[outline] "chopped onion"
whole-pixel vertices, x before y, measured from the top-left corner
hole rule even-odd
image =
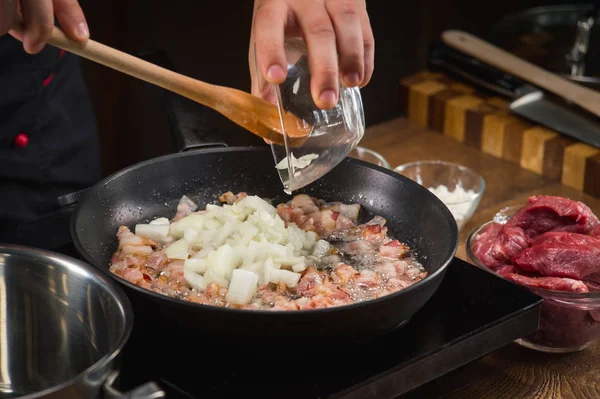
[[[304,264],[297,264],[292,266],[292,271],[298,273],[303,271],[306,270],[307,266]]]
[[[194,288],[198,290],[203,291],[205,290],[208,284],[207,280],[202,276],[192,271],[186,270],[184,268],[184,279]]]
[[[165,253],[168,259],[175,259],[184,260],[188,259],[189,254],[188,253],[188,241],[182,238],[176,241],[171,244],[166,248]]]
[[[191,259],[186,259],[184,263],[184,271],[190,271],[201,274],[205,272],[206,271],[207,263],[206,259],[190,258]]]
[[[170,227],[169,236],[179,239],[166,247],[167,258],[184,260],[184,271],[202,275],[204,284],[216,283],[223,287],[230,286],[235,270],[243,270],[249,273],[256,273],[260,285],[269,283],[273,279],[270,272],[278,271],[283,267],[287,273],[279,274],[275,273],[275,281],[282,281],[291,286],[297,283],[298,272],[305,270],[310,261],[306,258],[313,250],[318,238],[315,232],[305,232],[292,223],[287,226],[271,204],[257,196],[249,196],[232,205],[207,205],[206,210],[192,213],[173,223]]]
[[[301,276],[301,274],[281,269],[271,269],[269,275],[269,282],[274,283],[278,283],[283,282],[289,287],[295,287],[297,284]]]
[[[169,225],[170,223],[169,219],[164,217],[160,217],[162,218],[158,218],[153,220],[148,224],[155,225]]]
[[[340,210],[340,214],[352,220],[352,221],[356,221],[358,218],[360,211],[360,205],[358,204],[352,204],[348,205],[344,204],[340,204],[339,209]]]
[[[239,269],[233,271],[231,280],[226,297],[227,301],[233,304],[241,305],[250,303],[257,291],[258,278],[257,274],[251,271]]]
[[[135,227],[135,235],[147,238],[160,243],[164,243],[168,242],[169,236],[169,225],[157,224],[137,224]]]
[[[299,158],[295,158],[294,153],[290,153],[291,164],[294,169],[302,169],[308,166],[314,159],[318,158],[318,154],[309,154],[302,156]],[[288,169],[288,160],[286,156],[276,165],[276,169],[283,170]]]

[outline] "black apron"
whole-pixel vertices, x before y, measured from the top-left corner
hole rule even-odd
[[[29,55],[24,51],[21,43],[6,34],[0,38],[0,231],[11,229],[23,222],[29,221],[48,215],[57,209],[57,197],[94,185],[101,177],[99,145],[92,107],[81,71],[78,57],[47,45],[42,52],[36,55]]]

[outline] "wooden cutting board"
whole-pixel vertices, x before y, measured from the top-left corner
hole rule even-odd
[[[600,199],[600,149],[574,140],[547,128],[533,124],[509,111],[507,101],[501,98],[488,96],[470,87],[443,74],[424,71],[400,80],[401,100],[401,113],[410,120],[486,153],[518,165],[522,168],[561,182],[582,192]]]

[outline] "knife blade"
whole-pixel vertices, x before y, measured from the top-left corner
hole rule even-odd
[[[600,147],[600,118],[576,105],[545,91],[514,76],[439,42],[434,44],[430,49],[429,56],[429,67],[433,70],[443,70],[454,77],[471,83],[486,91],[506,98],[510,101],[509,108],[512,112],[533,122],[551,129],[580,141],[596,147]]]

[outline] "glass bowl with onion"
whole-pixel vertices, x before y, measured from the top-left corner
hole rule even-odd
[[[312,127],[309,137],[301,147],[292,147],[286,144],[282,145],[270,143],[277,170],[285,190],[288,194],[313,182],[327,173],[347,157],[362,139],[365,129],[365,121],[362,100],[359,88],[355,87],[351,88],[345,87],[340,83],[338,104],[331,109],[323,110],[318,108],[311,97],[310,82],[311,76],[309,68],[306,45],[302,38],[286,38],[284,45],[287,59],[287,78],[282,84],[272,85],[266,99],[277,104],[285,140],[286,136],[286,123],[289,123],[289,118],[282,118],[287,111],[298,117],[297,123]],[[264,80],[260,75],[256,77],[259,82]]]
[[[468,222],[479,205],[486,187],[484,179],[480,174],[465,166],[449,162],[437,160],[424,160],[404,164],[397,167],[393,170],[405,176],[427,188],[443,202],[455,217],[459,230]]]
[[[546,353],[567,353],[580,351],[585,349],[600,339],[600,286],[595,292],[591,288],[584,292],[562,291],[533,286],[525,280],[517,281],[504,277],[509,275],[502,275],[502,268],[497,269],[498,273],[489,268],[475,255],[476,251],[475,247],[485,231],[497,225],[504,225],[522,206],[510,206],[500,210],[493,219],[475,228],[469,235],[466,242],[466,250],[468,258],[475,266],[527,289],[543,298],[541,310],[539,329],[534,333],[514,341],[527,348]]]

